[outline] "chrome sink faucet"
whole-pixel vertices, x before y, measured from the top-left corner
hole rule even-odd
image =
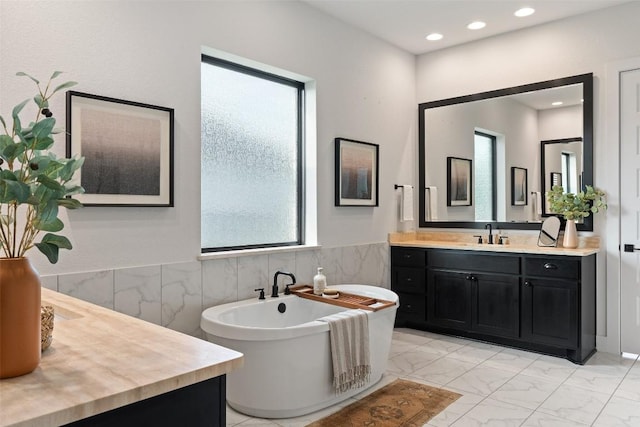
[[[295,277],[292,273],[280,270],[275,273],[274,278],[271,297],[278,297],[278,286],[277,279],[279,275],[284,275],[288,276],[292,279],[292,283],[286,285],[284,293],[285,295],[289,295],[290,291],[289,286],[291,285],[295,285],[296,281]]]
[[[491,223],[487,223],[485,226],[485,229],[489,229],[488,239],[487,243],[489,244],[493,244],[493,240],[492,225]]]

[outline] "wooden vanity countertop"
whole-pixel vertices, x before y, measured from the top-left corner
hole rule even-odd
[[[43,352],[41,362],[34,372],[18,377],[0,380],[0,426],[51,426],[65,424],[222,375],[242,366],[244,356],[239,352],[83,301],[76,298],[42,288],[42,304],[55,306],[55,316],[52,345]]]
[[[509,243],[504,245],[495,244],[477,243],[477,238],[473,235],[482,235],[485,239],[487,232],[484,230],[473,233],[447,232],[423,232],[389,233],[389,244],[393,246],[452,249],[475,251],[496,252],[553,255],[576,256],[588,256],[599,252],[599,237],[579,237],[579,245],[576,249],[565,248],[561,246],[555,247],[541,247],[537,245],[537,236],[508,233]],[[495,233],[493,237],[497,239]]]

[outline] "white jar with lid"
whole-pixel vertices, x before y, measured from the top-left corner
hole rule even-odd
[[[324,274],[323,273],[323,269],[322,267],[318,267],[317,272],[313,279],[313,293],[316,295],[322,295],[324,290],[326,287],[326,278]]]

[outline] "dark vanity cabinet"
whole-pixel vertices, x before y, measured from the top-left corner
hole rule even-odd
[[[463,251],[429,250],[427,290],[427,322],[433,326],[449,327],[489,334],[514,337],[518,334],[519,279],[516,275],[519,270],[519,257],[484,254],[473,254]]]
[[[392,289],[398,294],[400,302],[396,317],[398,323],[405,324],[409,326],[421,326],[425,321],[426,286],[426,251],[407,248],[398,247],[392,249]]]
[[[452,334],[533,350],[564,357],[581,364],[595,351],[595,256],[548,256],[512,253],[399,247],[392,247],[392,289],[399,294],[400,300],[396,325]]]
[[[576,361],[584,361],[595,349],[595,278],[596,272],[595,255],[584,257],[549,257],[532,255],[524,258],[524,271],[522,293],[522,337],[532,343],[566,349],[568,359]]]

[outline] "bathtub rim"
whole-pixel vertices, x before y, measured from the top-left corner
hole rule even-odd
[[[283,328],[264,328],[253,326],[242,326],[221,321],[220,316],[227,311],[236,309],[239,307],[250,306],[258,304],[270,304],[274,305],[300,299],[316,304],[324,304],[323,302],[306,299],[293,295],[283,295],[277,298],[268,298],[264,301],[253,298],[223,304],[207,308],[201,313],[201,328],[208,336],[219,337],[234,340],[258,341],[281,340],[289,339],[305,335],[323,333],[329,330],[328,324],[324,321],[314,320],[296,325]],[[370,285],[354,284],[341,284],[330,286],[336,289],[361,295],[395,302],[395,305],[376,311],[365,310],[368,316],[376,316],[393,312],[394,317],[398,306],[398,295],[393,291],[383,288]],[[345,307],[334,306],[342,311],[353,310]]]

